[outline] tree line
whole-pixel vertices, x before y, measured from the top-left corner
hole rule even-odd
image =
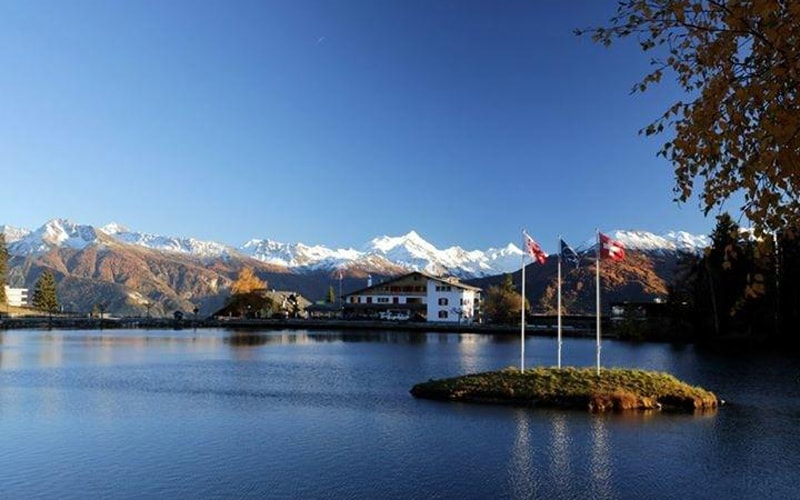
[[[797,230],[787,229],[773,233],[771,237],[760,237],[748,230],[742,230],[729,214],[722,214],[717,219],[717,224],[711,235],[711,245],[702,255],[684,254],[679,261],[675,278],[670,288],[669,302],[676,328],[690,329],[695,340],[728,337],[788,341],[790,331],[796,327],[800,314],[800,236]]]

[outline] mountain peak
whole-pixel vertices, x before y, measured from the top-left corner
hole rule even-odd
[[[696,253],[709,246],[710,242],[709,238],[704,235],[694,235],[686,232],[678,231],[679,232],[672,231],[668,232],[663,235],[657,235],[650,232],[638,230],[618,230],[612,232],[613,237],[622,243],[627,249],[645,251],[680,251]]]
[[[124,233],[129,233],[130,229],[122,225],[115,222],[112,222],[100,228],[104,232],[107,234],[112,235]]]
[[[458,246],[439,249],[427,241],[413,229],[400,236],[382,236],[374,239],[359,249],[332,249],[322,245],[287,244],[268,239],[253,239],[238,247],[190,238],[171,237],[132,231],[120,224],[112,222],[99,229],[60,218],[53,219],[35,231],[0,226],[0,230],[5,234],[10,253],[20,255],[46,252],[55,247],[63,246],[78,249],[94,244],[107,244],[112,241],[147,248],[151,250],[183,254],[205,259],[246,256],[262,262],[285,267],[297,272],[354,268],[379,273],[381,269],[390,274],[401,269],[426,271],[434,274],[445,272],[464,278],[473,278],[512,272],[520,268],[520,257],[523,252],[515,243],[483,250],[466,250]],[[664,253],[679,251],[695,253],[710,245],[710,238],[679,231],[674,231],[661,235],[639,230],[618,230],[607,233],[620,241],[630,250]],[[590,248],[596,241],[593,237],[588,243]]]

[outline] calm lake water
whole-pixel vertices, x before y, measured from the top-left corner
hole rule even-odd
[[[0,498],[412,498],[799,498],[800,490],[800,361],[774,354],[722,355],[685,346],[604,341],[603,366],[634,367],[669,371],[685,381],[711,389],[729,403],[717,412],[703,415],[649,414],[593,415],[585,412],[484,406],[416,400],[408,392],[413,384],[428,379],[501,368],[518,363],[519,338],[469,334],[416,334],[400,332],[291,331],[240,333],[218,330],[150,331],[0,331]],[[594,345],[592,340],[567,339],[563,348],[566,365],[594,366]],[[555,340],[537,337],[527,340],[527,366],[555,364]]]

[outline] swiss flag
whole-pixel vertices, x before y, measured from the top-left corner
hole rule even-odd
[[[601,246],[600,251],[601,258],[609,258],[615,261],[622,261],[625,257],[625,250],[623,244],[620,242],[612,239],[606,235],[599,233]]]
[[[540,264],[544,264],[548,256],[534,240],[526,233],[524,234],[525,242],[525,247],[528,253],[532,259],[536,261]]]

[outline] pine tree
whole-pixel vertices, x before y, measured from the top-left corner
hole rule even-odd
[[[58,302],[55,278],[53,274],[50,270],[45,270],[39,278],[35,286],[33,297],[33,306],[37,309],[48,312],[54,312],[58,310]]]
[[[0,231],[0,303],[7,303],[7,298],[5,290],[5,286],[8,282],[8,251],[6,246],[5,235]]]
[[[331,285],[329,288],[327,295],[327,303],[332,304],[336,301],[336,298],[333,286]]]

